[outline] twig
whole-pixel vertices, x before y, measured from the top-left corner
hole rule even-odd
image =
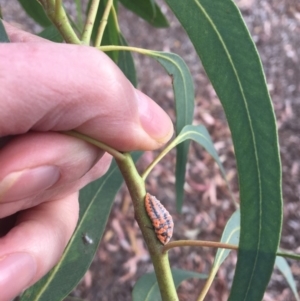
[[[168,254],[166,253],[162,253],[162,246],[157,239],[154,231],[153,231],[151,223],[145,209],[144,202],[144,198],[146,194],[144,181],[143,180],[138,173],[132,160],[130,154],[123,154],[125,158],[121,160],[116,159],[118,165],[128,187],[133,203],[136,220],[140,228],[149,251],[156,275],[161,295],[163,301],[177,301],[178,299],[169,263]]]
[[[74,31],[69,21],[66,13],[62,5],[61,0],[43,0],[45,1],[40,1],[47,15],[59,31],[67,43],[76,44],[81,44],[81,42]]]
[[[193,246],[207,247],[220,248],[236,250],[238,250],[238,246],[224,243],[219,242],[207,241],[186,240],[185,240],[178,240],[180,241],[176,241],[170,242],[163,247],[163,252],[166,252],[171,249],[176,247]]]
[[[83,43],[89,45],[95,21],[98,9],[100,2],[100,0],[92,0],[89,10],[82,36],[81,40],[82,40]]]
[[[107,24],[107,22],[111,8],[113,4],[113,0],[108,0],[107,4],[105,9],[101,20],[100,23],[94,46],[97,47],[101,45],[102,38]]]

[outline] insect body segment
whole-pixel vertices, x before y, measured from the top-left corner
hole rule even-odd
[[[174,225],[172,217],[166,209],[157,198],[153,196],[148,193],[147,192],[145,199],[145,205],[146,211],[151,221],[155,231],[157,237],[160,242],[164,245],[169,242],[172,236],[173,232]]]

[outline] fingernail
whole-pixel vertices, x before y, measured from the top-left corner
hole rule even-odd
[[[27,169],[11,173],[2,180],[0,184],[0,202],[6,202],[19,200],[28,197],[32,196],[41,192],[49,188],[57,182],[60,176],[59,168],[55,166],[43,166],[35,168]]]
[[[147,96],[140,91],[136,90],[138,98],[139,109],[140,119],[143,129],[147,132],[148,135],[152,137],[152,138],[161,142],[165,142],[169,140],[173,133],[173,125],[171,120],[169,116],[153,101]]]
[[[36,264],[33,258],[27,253],[14,253],[0,258],[0,282],[1,300],[10,300],[17,296],[24,289],[29,285],[33,278],[36,272]]]

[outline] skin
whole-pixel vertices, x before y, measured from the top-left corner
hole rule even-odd
[[[74,130],[103,142],[120,151],[151,150],[158,148],[168,141],[173,133],[173,125],[166,113],[151,99],[133,87],[114,63],[104,54],[90,47],[52,43],[24,32],[5,24],[11,43],[0,45],[0,167],[0,301],[11,300],[27,287],[32,285],[50,270],[58,261],[76,226],[78,215],[78,191],[87,184],[106,173],[112,157],[95,147],[76,138],[63,135],[59,131]]]

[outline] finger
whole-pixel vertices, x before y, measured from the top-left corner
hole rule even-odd
[[[37,205],[44,201],[62,198],[80,189],[88,183],[103,175],[107,170],[110,164],[111,157],[107,155],[103,157],[103,152],[94,146],[76,138],[53,132],[42,133],[32,132],[16,137],[0,151],[0,217],[8,216],[20,210],[23,210]]]
[[[119,69],[106,55],[95,49],[84,46],[69,45],[50,43],[12,43],[4,45],[0,45],[0,69],[1,85],[0,136],[13,135],[23,133],[29,130],[46,131],[64,131],[73,129],[103,142],[121,151],[141,150],[154,149],[168,141],[174,131],[170,118],[158,105],[145,95],[134,88]]]
[[[17,295],[24,289],[37,281],[44,275],[57,263],[75,228],[78,217],[78,194],[76,193],[61,200],[48,202],[26,211],[19,214],[15,227],[5,236],[0,239],[0,282],[1,300],[10,300]]]

